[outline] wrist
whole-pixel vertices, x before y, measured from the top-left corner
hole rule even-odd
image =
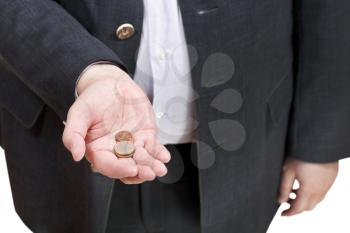
[[[76,89],[76,94],[79,95],[92,84],[96,82],[110,80],[117,80],[129,78],[128,74],[117,66],[112,64],[97,64],[89,67],[83,72],[81,76],[77,82]]]

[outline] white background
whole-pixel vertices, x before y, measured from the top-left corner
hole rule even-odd
[[[280,217],[281,210],[286,207],[283,205],[277,214],[268,232],[269,233],[317,233],[350,233],[350,222],[349,209],[350,205],[349,201],[350,193],[350,159],[340,161],[340,171],[336,182],[323,202],[316,207],[312,212],[305,212],[299,216],[291,217]],[[5,157],[2,150],[0,148],[0,220],[1,232],[30,233],[31,231],[27,229],[15,212],[13,204],[6,165],[5,161]]]

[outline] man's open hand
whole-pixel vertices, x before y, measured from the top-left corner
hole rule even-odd
[[[287,202],[290,204],[290,208],[282,212],[282,216],[290,216],[298,214],[304,211],[312,210],[325,196],[335,180],[338,172],[338,162],[330,163],[310,163],[292,159],[287,159],[284,165],[282,178],[280,188],[280,194],[278,200],[280,203]],[[300,187],[296,190],[292,190],[295,179],[298,180]],[[290,199],[289,196],[292,191],[296,194],[296,199]]]
[[[156,133],[156,126],[154,112],[152,106],[147,97],[138,85],[123,71],[116,66],[105,64],[94,65],[85,72],[79,81],[77,87],[79,96],[69,110],[63,136],[63,142],[66,147],[72,154],[75,161],[79,161],[85,156],[97,171],[106,176],[113,178],[120,179],[125,183],[140,183],[148,180],[152,180],[157,176],[163,176],[168,172],[164,164],[170,160],[170,155],[166,148],[158,141]],[[113,148],[115,143],[114,134],[121,130],[127,130],[133,133],[136,150],[133,158],[127,158],[119,159],[114,155]]]

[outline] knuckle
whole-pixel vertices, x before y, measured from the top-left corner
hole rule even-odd
[[[141,152],[137,153],[135,153],[134,157],[133,157],[136,162],[137,160],[137,162],[142,164],[148,161],[148,158],[146,154]]]
[[[147,142],[147,149],[150,153],[154,154],[152,153],[157,153],[158,149],[158,147],[156,143],[155,144],[153,140],[152,142]]]
[[[288,170],[288,166],[287,165],[283,165],[282,170],[284,172]]]
[[[282,169],[283,172],[288,172],[292,170],[291,166],[289,161],[288,160],[283,164]]]

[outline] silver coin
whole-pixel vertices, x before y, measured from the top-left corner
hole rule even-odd
[[[122,158],[128,158],[132,157],[135,151],[135,147],[133,143],[129,141],[120,141],[116,143],[114,147],[114,151],[116,156]]]

